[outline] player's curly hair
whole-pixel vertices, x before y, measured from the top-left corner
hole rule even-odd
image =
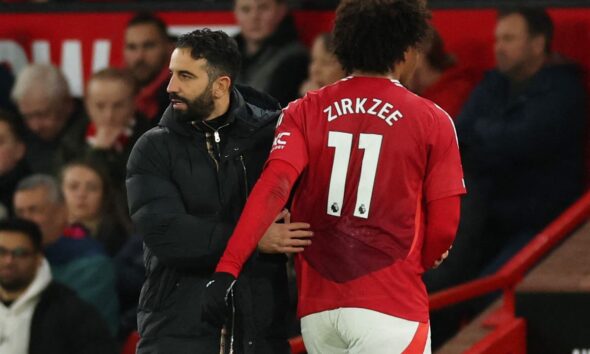
[[[423,1],[415,0],[343,0],[337,8],[333,35],[334,51],[344,69],[349,73],[356,70],[382,74],[391,71],[394,65],[404,60],[404,54],[409,48],[417,45],[428,34],[430,14]]]
[[[208,64],[207,70],[209,75],[210,82],[220,76],[226,75],[229,76],[233,85],[240,70],[241,62],[241,56],[235,40],[222,31],[214,31],[206,28],[193,31],[179,37],[176,44],[176,48],[189,48],[191,51],[191,57],[196,60],[201,59],[206,59]]]

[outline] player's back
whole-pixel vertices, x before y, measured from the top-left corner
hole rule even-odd
[[[432,146],[440,143],[440,130],[448,132],[452,124],[449,116],[430,102],[411,93],[397,81],[384,78],[351,77],[309,94],[306,97],[291,104],[284,112],[295,116],[305,141],[308,157],[307,167],[303,172],[292,206],[293,220],[310,222],[314,233],[312,244],[303,253],[305,260],[321,277],[335,285],[358,281],[360,286],[367,277],[391,268],[398,260],[401,273],[396,272],[397,281],[422,294],[413,307],[422,307],[426,300],[419,274],[423,271],[420,261],[423,237],[421,216],[428,185],[437,183],[429,180],[429,169],[433,168],[430,158]],[[389,293],[393,290],[386,284],[377,293]],[[453,130],[451,142],[457,144]]]

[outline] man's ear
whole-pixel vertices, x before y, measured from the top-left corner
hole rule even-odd
[[[26,147],[25,143],[21,142],[22,141],[17,141],[17,146],[16,153],[15,151],[17,161],[19,161],[23,158],[24,158],[26,151]]]
[[[534,53],[538,56],[540,56],[544,54],[545,53],[546,39],[543,35],[539,35],[532,37],[530,42]]]
[[[231,87],[231,78],[228,76],[221,76],[216,79],[215,80],[213,84],[213,97],[218,99],[226,95],[228,95]]]
[[[278,22],[282,21],[282,20],[287,14],[289,9],[286,1],[277,4],[278,10],[277,17],[279,20]]]

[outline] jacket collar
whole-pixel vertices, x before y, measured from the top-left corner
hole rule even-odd
[[[249,134],[253,132],[259,127],[264,126],[278,116],[278,111],[281,107],[276,100],[270,96],[259,92],[249,87],[240,85],[235,85],[231,93],[230,105],[228,110],[227,123],[231,125],[235,124],[244,125],[248,128],[240,131]],[[195,129],[190,122],[182,120],[169,104],[159,123],[159,126],[165,127],[178,134],[189,137],[194,135]]]

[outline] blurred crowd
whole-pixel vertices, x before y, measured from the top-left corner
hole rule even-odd
[[[0,65],[0,220],[16,217],[35,222],[41,233],[37,243],[32,225],[4,223],[0,229],[0,310],[8,312],[26,291],[18,291],[14,277],[27,286],[51,273],[51,278],[74,291],[75,296],[64,290],[54,291],[53,297],[77,296],[85,304],[72,321],[79,321],[82,314],[100,329],[78,330],[79,336],[95,336],[99,333],[121,343],[136,327],[136,307],[144,275],[142,236],[135,232],[128,215],[125,186],[125,168],[132,146],[142,134],[157,124],[168,103],[169,58],[174,46],[165,23],[153,14],[139,13],[128,22],[124,35],[124,68],[101,68],[87,80],[84,98],[73,97],[63,73],[51,64],[32,64],[14,74],[7,65]],[[499,13],[495,33],[496,68],[485,73],[462,62],[446,51],[444,41],[434,30],[423,44],[415,75],[403,85],[416,93],[433,101],[447,111],[456,124],[461,149],[468,194],[464,199],[461,226],[450,257],[440,268],[426,274],[425,281],[431,292],[493,272],[580,195],[585,187],[587,100],[578,65],[552,51],[553,22],[543,9],[518,9]],[[333,53],[330,33],[321,33],[309,49],[301,44],[292,18],[283,0],[265,0],[267,7],[253,9],[249,0],[236,0],[234,6],[240,32],[235,38],[244,59],[238,82],[270,94],[284,106],[293,100],[347,76]],[[29,243],[25,238],[19,248],[10,249],[4,233],[13,230],[32,235]],[[12,266],[16,262],[46,262],[46,268]],[[31,331],[30,342],[44,343],[43,333]],[[37,253],[37,247],[46,260],[29,259],[24,255]],[[433,321],[433,345],[438,341],[435,317]],[[39,294],[53,288],[47,279]],[[10,333],[0,332],[0,346]],[[0,331],[8,331],[11,325],[3,324]],[[102,346],[102,354],[111,351]]]

